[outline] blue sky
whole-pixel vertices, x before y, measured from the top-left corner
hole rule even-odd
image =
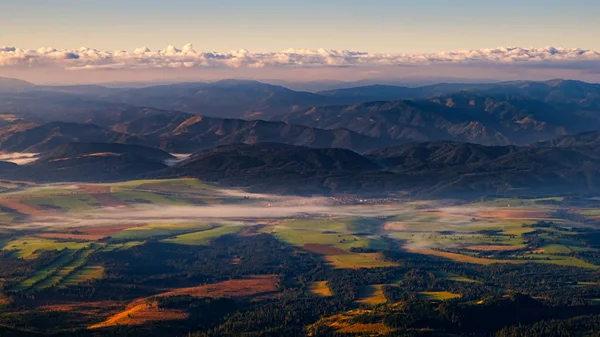
[[[447,78],[486,80],[572,78],[600,82],[600,0],[233,0],[208,1],[196,0],[0,0],[0,76],[21,78],[40,83],[97,83],[115,81],[187,80],[233,78],[308,80],[330,79],[353,80],[368,78],[407,79],[418,78]],[[520,48],[494,48],[503,46]]]
[[[186,0],[119,0],[0,0],[0,45],[24,48],[52,47],[57,48],[77,48],[83,46],[109,50],[118,49],[130,50],[136,47],[163,48],[167,45],[183,46],[187,42],[193,43],[196,49],[206,51],[224,51],[244,48],[253,51],[277,51],[288,48],[329,48],[391,53],[418,53],[445,50],[473,49],[503,46],[541,47],[549,45],[563,47],[600,49],[598,35],[600,31],[600,0],[505,0],[501,1],[479,0],[376,0],[366,1],[344,0],[305,0],[301,1],[247,0],[198,1]]]

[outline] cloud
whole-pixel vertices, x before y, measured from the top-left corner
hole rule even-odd
[[[538,48],[503,47],[488,49],[450,51],[422,54],[407,54],[373,53],[344,50],[319,49],[315,50],[297,49],[289,49],[278,52],[252,52],[244,49],[230,52],[199,52],[189,43],[181,48],[170,46],[160,50],[151,50],[147,48],[138,48],[131,51],[110,51],[87,48],[69,50],[52,48],[24,49],[13,47],[0,47],[0,68],[29,68],[52,67],[71,70],[86,69],[159,69],[182,68],[221,68],[230,69],[247,68],[251,69],[272,67],[349,67],[372,66],[399,66],[445,64],[466,64],[527,65],[573,69],[585,68],[594,69],[600,65],[600,52],[592,50],[547,47]]]

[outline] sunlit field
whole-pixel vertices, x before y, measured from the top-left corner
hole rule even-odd
[[[262,261],[263,253],[248,253],[247,249],[263,251],[262,246],[235,251],[227,247],[243,242],[251,248],[255,238],[268,238],[276,243],[268,255],[279,252],[290,258],[303,260],[320,270],[347,273],[377,273],[386,277],[359,279],[352,304],[357,309],[314,322],[314,327],[332,326],[338,332],[367,333],[393,331],[381,323],[358,322],[353,317],[366,314],[378,316],[378,310],[401,310],[397,303],[404,298],[431,303],[484,300],[464,291],[470,287],[488,287],[487,280],[477,273],[465,272],[465,268],[521,265],[577,268],[583,271],[594,271],[600,267],[596,238],[598,212],[593,202],[574,207],[561,198],[529,199],[497,199],[464,203],[447,200],[393,200],[369,205],[350,199],[346,202],[327,197],[299,197],[249,193],[224,189],[192,179],[134,181],[111,184],[62,184],[40,185],[21,183],[6,186],[0,197],[0,241],[2,261],[19,271],[2,277],[2,304],[22,299],[40,312],[79,307],[89,318],[70,321],[81,328],[100,330],[118,326],[136,326],[167,321],[186,321],[190,312],[177,308],[161,309],[172,296],[210,296],[220,298],[237,298],[254,301],[284,296],[286,286],[300,289],[306,298],[335,299],[344,285],[317,275],[313,279],[286,277],[272,271],[299,268],[298,262],[277,261],[259,269],[250,276],[234,271]],[[210,265],[215,271],[199,280],[175,269],[175,260],[156,268],[155,262],[172,256],[188,261],[199,274]],[[115,292],[106,288],[118,283],[133,295],[109,300],[93,293],[82,300],[72,297],[73,292],[94,291],[100,294]],[[594,290],[597,284],[586,276],[573,286]],[[500,295],[510,294],[511,289],[505,285],[488,288]],[[414,288],[416,279],[428,279],[433,285]],[[424,261],[426,269],[413,269],[416,261]],[[224,268],[231,268],[227,278],[217,275]],[[138,287],[133,280],[147,280],[143,288]],[[586,299],[593,304],[597,297],[592,296]],[[62,296],[71,296],[66,305]],[[45,298],[43,305],[34,298]]]

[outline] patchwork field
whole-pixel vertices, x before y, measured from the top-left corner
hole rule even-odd
[[[264,195],[221,189],[193,179],[135,181],[111,184],[73,184],[36,186],[28,184],[7,185],[5,193],[0,193],[0,262],[4,268],[0,272],[0,306],[16,302],[31,309],[29,315],[71,315],[63,319],[74,326],[100,331],[126,325],[132,327],[154,324],[187,324],[197,305],[212,305],[226,299],[224,307],[239,303],[274,302],[300,298],[335,307],[344,298],[348,307],[361,309],[325,316],[314,323],[315,328],[351,335],[383,335],[395,332],[379,318],[385,313],[402,312],[405,301],[419,301],[433,306],[458,302],[475,303],[486,296],[509,295],[513,289],[498,266],[513,267],[524,275],[538,266],[558,270],[556,276],[545,269],[542,278],[547,285],[559,278],[563,283],[534,288],[531,292],[545,300],[558,286],[582,288],[580,303],[593,303],[600,295],[595,272],[600,266],[600,216],[592,201],[578,201],[586,207],[562,205],[566,200],[559,198],[535,199],[505,199],[463,204],[452,201],[398,201],[379,204],[341,203],[337,199]],[[15,320],[11,312],[0,315],[2,325]],[[346,289],[340,283],[355,279],[358,283]],[[498,285],[489,285],[489,274],[498,277]],[[563,273],[574,270],[576,276],[562,280]],[[478,273],[487,268],[495,270],[484,277]],[[160,304],[167,299],[177,304],[169,307]]]

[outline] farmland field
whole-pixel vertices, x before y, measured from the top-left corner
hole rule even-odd
[[[254,309],[276,314],[274,307],[287,306],[298,312],[315,311],[305,331],[326,331],[354,335],[381,335],[397,332],[397,325],[386,324],[408,312],[442,305],[485,306],[488,301],[511,301],[514,294],[525,294],[555,307],[567,303],[596,304],[600,295],[597,274],[600,264],[600,229],[594,201],[579,201],[584,207],[564,206],[565,198],[535,199],[499,199],[473,202],[392,200],[380,204],[340,203],[329,197],[294,197],[257,194],[225,189],[188,178],[168,180],[146,180],[107,184],[7,185],[5,194],[0,194],[0,262],[4,268],[0,268],[0,325],[17,328],[19,320],[35,320],[36,315],[64,315],[64,325],[35,328],[38,333],[63,332],[73,328],[83,332],[108,333],[125,326],[139,332],[144,326],[175,327],[184,336],[193,318],[216,329],[232,329],[241,316],[250,317]],[[26,314],[10,311],[17,306],[29,308]],[[294,321],[294,317],[277,316],[276,321]]]

